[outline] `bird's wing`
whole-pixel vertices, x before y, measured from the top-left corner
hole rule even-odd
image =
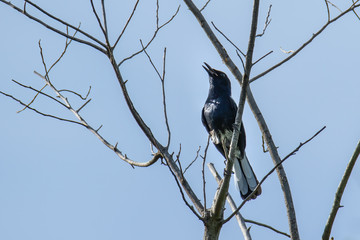
[[[204,106],[202,110],[202,114],[201,118],[202,122],[208,133],[211,131],[209,126],[207,122],[204,114],[205,108]]]

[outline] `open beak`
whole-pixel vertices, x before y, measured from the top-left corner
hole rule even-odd
[[[209,66],[206,62],[204,62],[205,66],[203,64],[203,67],[207,72],[210,76],[215,74],[214,69]]]

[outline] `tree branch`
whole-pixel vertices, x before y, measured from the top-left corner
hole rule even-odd
[[[333,204],[332,209],[329,216],[326,224],[324,230],[322,237],[322,240],[329,240],[332,227],[338,210],[341,206],[340,204],[342,196],[350,176],[353,168],[357,159],[358,159],[360,152],[360,141],[359,141],[351,158],[347,166],[343,176],[341,180],[335,195],[334,203]]]
[[[245,240],[250,240],[252,239],[249,231],[245,223],[245,219],[242,216],[239,211],[236,214],[237,221],[242,232]],[[219,187],[222,181],[222,178],[221,178],[213,164],[214,163],[208,163],[208,167],[213,176],[219,185]],[[232,210],[235,211],[236,209],[236,205],[230,194],[231,193],[228,193],[226,198]]]
[[[339,19],[343,16],[356,8],[360,6],[360,4],[354,4],[359,1],[356,1],[355,3],[351,5],[348,9],[340,14],[336,17],[329,21],[315,33],[311,36],[309,40],[308,40],[304,43],[288,57],[271,67],[267,70],[250,79],[250,83],[264,76],[270,72],[277,68],[288,61],[294,57],[300,52],[308,45],[318,36],[330,25]]]
[[[159,20],[158,11],[157,9],[156,16],[156,20],[157,18],[156,25],[156,30],[155,30],[153,35],[145,46],[142,47],[142,49],[125,58],[118,63],[118,67],[119,67],[126,61],[130,59],[143,52],[145,48],[146,50],[153,41],[157,35],[161,28],[162,28],[168,24],[175,18],[178,13],[180,9],[180,5],[179,5],[176,11],[169,20],[164,23],[165,24],[159,25],[158,18]]]
[[[91,35],[80,29],[80,25],[79,27],[76,27],[68,23],[61,19],[56,17],[43,9],[34,3],[29,0],[26,0],[23,2],[28,3],[35,8],[47,16],[60,23],[66,26],[71,28],[76,31],[77,31],[100,45],[104,47],[106,47],[106,45],[102,42],[96,38]],[[24,10],[22,13],[26,12],[25,9]],[[1,0],[3,2],[7,2],[2,0]]]
[[[105,44],[93,37],[88,37],[92,35],[88,34],[85,34],[85,32],[81,31],[77,28],[76,28],[69,24],[68,25],[65,21],[60,22],[66,26],[73,28],[77,30],[92,40],[97,42],[98,44],[102,46],[102,47],[99,46],[87,41],[74,37],[59,30],[49,25],[37,18],[29,14],[18,7],[14,5],[10,2],[4,0],[0,0],[0,2],[2,2],[7,5],[11,7],[22,14],[35,21],[54,32],[65,37],[73,40],[86,45],[90,46],[103,53],[106,54],[106,50],[105,49],[101,48],[105,46]],[[57,20],[57,18],[53,17],[54,20]],[[26,2],[30,3],[31,2],[27,0]],[[46,14],[46,15],[51,16],[50,14]],[[46,13],[45,12],[44,9],[42,12]]]
[[[133,16],[136,10],[137,6],[139,2],[139,0],[137,0],[131,14],[130,15],[130,16],[127,21],[125,25],[113,46],[112,49],[115,49],[116,46],[123,35],[125,31]]]
[[[166,147],[167,148],[169,147],[171,139],[171,132],[167,114],[166,98],[165,91],[165,76],[166,70],[165,66],[166,60],[166,48],[164,48],[163,61],[163,70],[161,75],[158,69],[157,69],[150,56],[147,52],[141,40],[140,41],[142,48],[143,46],[143,51],[146,55],[148,58],[150,63],[156,72],[161,82],[162,90],[163,111],[164,113],[165,123],[168,135],[168,139]]]
[[[24,103],[20,100],[13,96],[4,92],[0,91],[0,95],[1,94],[14,100],[24,106],[28,109],[29,109],[43,116],[53,118],[62,121],[78,124],[83,126],[84,125],[80,122],[75,121],[67,119],[66,119],[49,114],[44,113],[36,109],[31,107]]]
[[[244,219],[245,222],[250,223],[267,228],[277,233],[285,236],[289,238],[290,238],[290,235],[286,233],[276,229],[273,227],[269,225],[255,221],[248,219]]]
[[[271,21],[271,19],[269,19],[271,12],[272,5],[270,4],[267,15],[265,22],[264,27],[262,31],[262,33],[256,35],[256,37],[261,37],[265,34],[266,30],[269,25]]]

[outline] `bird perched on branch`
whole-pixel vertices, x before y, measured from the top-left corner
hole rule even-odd
[[[237,106],[231,96],[231,84],[229,79],[224,72],[213,69],[206,62],[204,68],[207,72],[209,76],[209,81],[210,85],[208,97],[202,110],[202,122],[206,129],[210,135],[212,141],[218,150],[225,158],[229,151],[233,130],[233,124],[234,124],[237,111]],[[235,184],[240,192],[241,197],[244,199],[253,192],[257,185],[258,181],[248,160],[245,152],[246,142],[246,137],[243,123],[241,123],[240,133],[235,154],[233,169],[235,176]],[[253,196],[254,199],[261,194],[261,189],[260,187]]]

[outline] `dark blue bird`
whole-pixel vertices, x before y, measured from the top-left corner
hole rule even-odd
[[[213,69],[206,62],[204,68],[209,75],[209,81],[210,85],[208,97],[202,110],[202,122],[206,129],[210,135],[212,141],[220,153],[225,157],[225,152],[228,153],[233,131],[233,124],[234,124],[237,111],[237,105],[231,97],[231,84],[229,79],[224,72]],[[233,169],[235,176],[235,184],[240,192],[241,197],[244,199],[253,192],[258,183],[258,181],[246,156],[245,150],[246,144],[246,137],[244,128],[242,122],[236,151],[235,152],[236,158],[234,162]],[[254,198],[261,194],[261,189],[260,187],[254,195]],[[225,151],[223,146],[227,147]]]

